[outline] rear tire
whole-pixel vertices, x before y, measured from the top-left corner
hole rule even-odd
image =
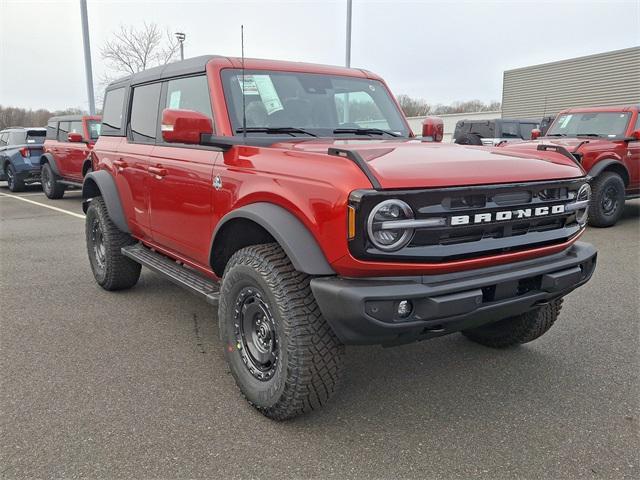
[[[548,331],[557,319],[562,306],[562,299],[556,299],[546,305],[526,313],[505,319],[473,329],[462,331],[463,335],[475,342],[491,348],[505,348],[530,342],[538,338]]]
[[[111,220],[102,197],[97,197],[91,200],[86,215],[86,241],[89,259],[96,282],[103,288],[110,291],[132,288],[137,282],[141,271],[141,265],[126,257],[121,252],[122,247],[136,243],[135,239],[126,233],[119,230]]]
[[[17,174],[15,169],[12,164],[8,164],[6,168],[5,173],[9,190],[13,192],[20,192],[25,189],[25,185],[23,181],[17,177]]]
[[[604,172],[596,177],[591,183],[592,195],[589,206],[588,221],[591,226],[603,228],[613,226],[620,218],[624,210],[625,196],[625,187],[624,182],[618,173],[612,172]]]
[[[318,408],[328,401],[336,389],[342,370],[343,347],[321,314],[309,286],[311,277],[295,270],[287,256],[278,244],[263,244],[243,248],[232,256],[223,275],[218,316],[225,357],[238,386],[248,402],[267,417],[278,420],[285,420]]]
[[[41,170],[41,182],[43,191],[48,199],[59,199],[63,197],[65,190],[65,186],[56,180],[56,176],[51,167],[49,163],[44,163]]]

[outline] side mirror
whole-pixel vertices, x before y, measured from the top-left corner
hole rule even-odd
[[[83,142],[83,138],[81,134],[76,132],[69,132],[67,136],[67,141],[70,142],[75,143],[79,143]]]
[[[441,142],[443,138],[443,130],[444,132],[443,120],[439,117],[430,116],[425,118],[422,122],[422,133],[423,141],[436,142]]]
[[[542,136],[542,134],[541,130],[536,128],[531,130],[531,140],[534,140]]]
[[[634,141],[636,141],[640,140],[640,129],[639,129],[631,132],[630,139]]]
[[[190,110],[176,109],[164,109],[162,116],[162,122],[161,127],[162,137],[165,142],[171,143],[200,144],[201,134],[213,134],[213,128],[211,119],[202,113]]]

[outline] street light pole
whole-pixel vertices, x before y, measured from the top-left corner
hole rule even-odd
[[[345,66],[349,68],[351,64],[351,35],[352,13],[352,0],[347,0],[347,12],[346,35],[346,47]]]
[[[175,35],[179,43],[180,47],[180,56],[181,60],[184,60],[184,50],[183,45],[186,38],[186,34],[181,32],[176,32]]]
[[[87,8],[86,0],[80,0],[81,14],[82,27],[84,51],[85,68],[88,98],[89,102],[89,113],[94,116],[96,112],[95,105],[94,92],[92,74],[92,66],[89,34]]]

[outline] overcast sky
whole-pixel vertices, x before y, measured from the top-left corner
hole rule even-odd
[[[395,94],[405,93],[424,98],[432,103],[449,103],[456,100],[501,100],[503,70],[640,45],[640,0],[574,1],[395,1],[353,0],[352,66],[365,68],[384,76]],[[240,23],[245,25],[245,56],[343,65],[345,56],[345,22],[346,0],[252,1],[120,1],[88,0],[90,36],[95,83],[104,72],[99,49],[119,25],[140,25],[144,22],[155,22],[169,30],[186,32],[185,57],[205,54],[240,55]],[[33,108],[61,109],[71,107],[87,108],[79,0],[57,1],[0,0],[0,104]]]

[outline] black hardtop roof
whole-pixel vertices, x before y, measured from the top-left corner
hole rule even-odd
[[[496,121],[505,122],[511,122],[534,123],[539,123],[541,119],[525,118],[495,118],[493,119],[464,119],[457,122],[458,123],[479,123],[498,122]]]
[[[205,72],[207,63],[214,58],[227,58],[222,56],[212,55],[204,55],[148,69],[114,81],[106,88],[109,90],[123,86],[134,85],[145,83],[171,77]]]

